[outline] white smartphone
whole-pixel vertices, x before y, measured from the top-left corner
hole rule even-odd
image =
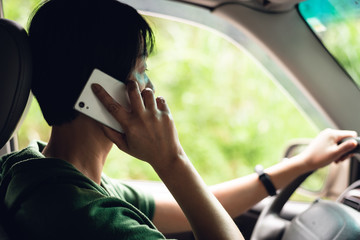
[[[125,108],[129,109],[129,98],[126,89],[126,85],[120,81],[115,79],[103,72],[98,69],[94,69],[79,97],[74,106],[74,109],[86,115],[111,128],[117,131],[122,133],[124,132],[120,124],[107,110],[104,106],[98,99],[92,91],[91,86],[94,83],[101,85],[114,99],[116,101]]]

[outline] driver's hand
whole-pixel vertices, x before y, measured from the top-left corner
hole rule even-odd
[[[180,155],[185,155],[179,141],[176,129],[169,109],[165,101],[162,97],[155,98],[153,91],[149,88],[145,88],[140,94],[139,85],[134,81],[130,81],[127,85],[127,90],[129,95],[130,105],[130,110],[127,110],[119,104],[99,85],[92,86],[94,92],[107,109],[121,125],[124,131],[124,135],[104,126],[106,135],[123,151],[135,157],[151,164],[155,169],[164,168],[171,165],[171,160],[176,159]]]
[[[352,137],[357,137],[357,133],[354,131],[338,130],[330,129],[326,129],[321,132],[300,155],[305,159],[305,163],[309,171],[317,169],[325,166],[332,162],[339,162],[344,160],[351,156],[349,153],[352,150],[357,146],[357,141],[353,140],[346,141],[340,144],[338,144],[343,138]]]

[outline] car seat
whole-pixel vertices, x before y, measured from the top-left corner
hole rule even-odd
[[[17,127],[28,101],[30,93],[31,80],[32,70],[30,49],[28,41],[28,36],[25,30],[20,25],[13,21],[1,18],[0,21],[0,149],[4,147],[15,131]]]
[[[32,69],[30,49],[28,40],[28,36],[25,30],[19,25],[13,21],[1,18],[0,19],[0,150],[0,155],[15,150],[9,140],[15,132],[29,100],[30,92]],[[8,240],[10,239],[4,231],[2,225],[6,220],[3,213],[0,212],[0,240]]]

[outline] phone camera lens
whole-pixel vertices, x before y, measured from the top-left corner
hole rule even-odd
[[[85,104],[84,102],[79,102],[79,104],[78,104],[80,108],[84,108]]]

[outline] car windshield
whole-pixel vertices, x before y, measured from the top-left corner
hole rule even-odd
[[[310,27],[323,43],[328,50],[337,60],[357,84],[360,87],[360,35],[360,0],[309,0],[299,4],[299,11]]]

